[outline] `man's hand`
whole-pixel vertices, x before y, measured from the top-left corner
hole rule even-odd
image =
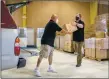
[[[61,31],[61,32],[67,34],[72,34],[72,32],[64,30],[63,28]]]
[[[72,32],[67,32],[67,34],[72,34]]]

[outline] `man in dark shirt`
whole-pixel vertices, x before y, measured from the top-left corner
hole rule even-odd
[[[76,18],[75,16],[76,21],[75,22],[75,26],[76,26],[78,30],[74,32],[73,33],[73,39],[75,48],[74,46],[75,50],[75,52],[79,53],[78,54],[77,59],[77,63],[76,67],[80,67],[81,66],[82,58],[82,50],[81,52],[84,42],[84,28],[85,24],[84,23],[81,19],[81,14],[77,14]]]
[[[39,71],[38,68],[43,58],[47,58],[48,56],[49,65],[48,72],[55,72],[53,68],[51,67],[52,63],[52,59],[54,47],[54,42],[56,35],[56,31],[60,31],[66,33],[67,34],[71,34],[71,32],[68,32],[63,29],[60,28],[57,23],[58,23],[58,19],[57,15],[53,14],[55,15],[52,15],[51,19],[47,24],[45,28],[44,33],[41,40],[41,48],[42,48],[39,54],[39,56],[35,70],[36,76],[40,77],[41,76]]]

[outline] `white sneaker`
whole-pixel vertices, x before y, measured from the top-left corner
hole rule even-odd
[[[34,71],[36,76],[39,77],[41,77],[41,75],[39,71],[40,70],[35,69]]]
[[[58,73],[51,67],[49,68],[48,68],[47,72]]]

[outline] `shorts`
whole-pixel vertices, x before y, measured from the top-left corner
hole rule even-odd
[[[49,56],[53,56],[54,47],[50,47],[52,46],[42,44],[41,46],[41,50],[39,54],[39,56],[43,58],[43,57],[46,58]]]

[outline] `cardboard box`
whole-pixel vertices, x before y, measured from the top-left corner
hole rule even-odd
[[[70,43],[69,41],[67,44],[68,47],[71,47],[72,45],[71,41]]]
[[[102,45],[101,49],[109,49],[109,45],[108,42],[109,44],[109,39],[108,38],[104,38],[102,39],[101,40],[101,47]]]
[[[75,51],[73,50],[73,46],[72,41],[65,41],[64,46],[64,51],[71,52]]]
[[[105,32],[99,31],[97,31],[96,34],[96,38],[105,38]]]
[[[65,24],[63,25],[63,29],[65,29],[67,31],[73,32],[77,30],[77,27],[72,25],[70,22],[69,24]]]
[[[85,48],[88,48],[88,43],[89,45],[88,41],[89,43],[88,39],[85,39]]]
[[[107,23],[109,18],[109,14],[108,13],[104,13],[106,14],[98,15],[95,19],[96,31],[105,31],[105,30],[107,27]]]
[[[72,41],[72,34],[66,34],[64,37],[65,41]]]
[[[92,57],[92,51],[90,47],[89,50],[89,55],[87,56]]]
[[[96,39],[96,47],[97,49],[101,49],[101,39]]]
[[[68,42],[66,40],[64,43],[64,46],[67,46]]]
[[[88,57],[89,57],[89,53],[88,55],[89,51],[87,47],[85,50],[85,56]]]
[[[68,48],[67,47],[69,46],[65,45],[64,46],[64,51],[67,51]]]
[[[56,36],[54,44],[55,48],[59,49],[59,36]]]
[[[68,48],[67,52],[68,51],[69,52],[73,52],[73,49],[72,48]]]
[[[68,52],[74,52],[73,45],[71,43],[71,46],[68,46]]]
[[[109,50],[103,49],[96,49],[96,58],[99,59],[109,59]]]
[[[64,45],[71,46],[72,42],[70,41],[64,41]]]
[[[60,49],[64,49],[64,45],[65,39],[64,41],[64,36],[60,36]]]
[[[95,43],[96,39],[94,38],[90,38],[89,41],[89,48],[95,48]]]
[[[85,39],[85,48],[95,48],[95,44],[96,40],[95,38],[88,38],[90,39]]]
[[[85,56],[87,57],[91,57],[92,54],[91,49],[92,48],[86,48],[85,51]]]
[[[91,56],[92,58],[96,58],[96,50],[97,49],[93,48],[91,50]]]
[[[58,35],[61,36],[65,36],[67,34],[60,32],[57,31],[56,33],[57,37]]]
[[[96,40],[96,48],[101,49],[109,49],[109,39],[107,38],[99,38],[97,39]]]
[[[64,44],[64,51],[67,51],[68,47],[68,41],[65,41]]]

